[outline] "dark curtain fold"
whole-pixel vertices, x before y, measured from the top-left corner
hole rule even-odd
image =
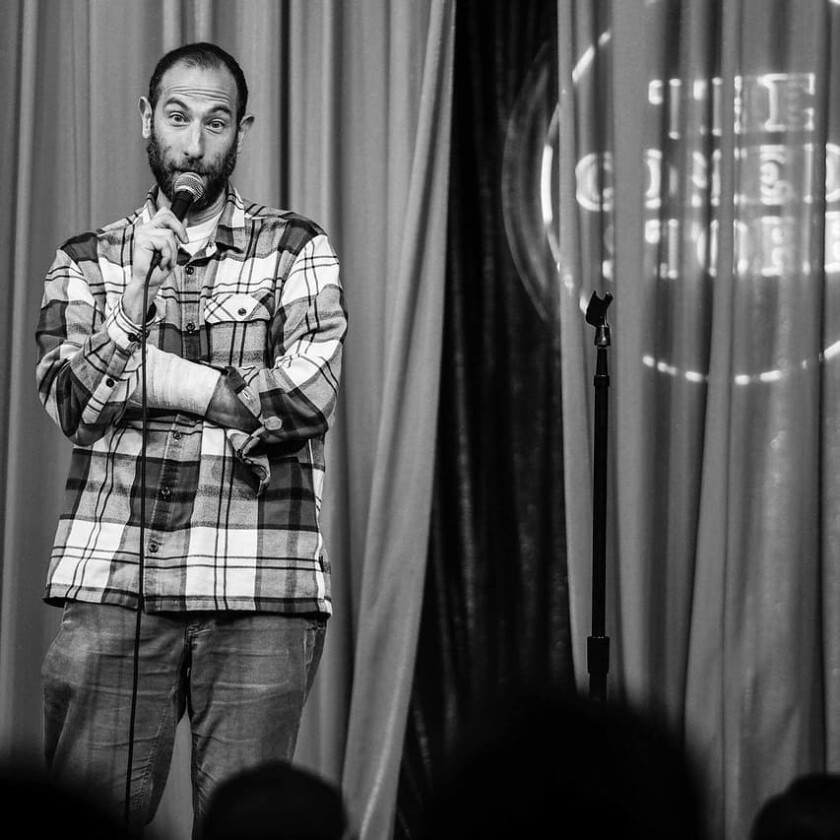
[[[556,2],[462,1],[457,5],[444,338],[432,523],[421,627],[401,772],[395,837],[416,837],[419,814],[430,793],[430,785],[478,704],[527,684],[573,685],[566,556],[561,397],[560,337],[554,320],[541,317],[544,301],[537,288],[556,295],[557,270],[546,237],[538,198],[546,142],[557,103],[556,44]]]

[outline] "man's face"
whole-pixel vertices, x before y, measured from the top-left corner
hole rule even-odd
[[[140,108],[143,119],[143,135],[147,142],[147,152],[150,166],[160,188],[170,201],[174,198],[174,182],[181,173],[189,171],[205,177],[206,189],[205,197],[193,205],[193,210],[200,210],[211,205],[218,198],[235,166],[238,153],[251,119],[246,116],[239,125],[236,120],[237,106],[237,91],[235,81],[227,68],[202,69],[179,63],[169,69],[161,79],[158,100],[153,111],[147,99],[141,99]]]

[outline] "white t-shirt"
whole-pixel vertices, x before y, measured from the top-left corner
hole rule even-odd
[[[189,239],[188,243],[180,245],[192,255],[195,255],[206,243],[215,229],[218,222],[222,214],[223,208],[221,208],[218,213],[198,225],[187,226],[186,231]]]

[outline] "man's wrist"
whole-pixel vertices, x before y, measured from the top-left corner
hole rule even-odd
[[[143,282],[135,284],[134,279],[125,289],[122,300],[123,310],[127,318],[131,321],[139,328],[144,327],[154,316],[155,309],[154,304],[150,301],[145,319],[143,316],[143,294],[144,286]]]

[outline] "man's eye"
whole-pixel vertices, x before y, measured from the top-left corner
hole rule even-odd
[[[226,127],[226,123],[219,120],[215,120],[209,123],[209,127],[214,131],[222,131]]]
[[[170,121],[178,124],[182,124],[186,121],[184,116],[180,113],[176,112],[172,112],[169,116]]]

